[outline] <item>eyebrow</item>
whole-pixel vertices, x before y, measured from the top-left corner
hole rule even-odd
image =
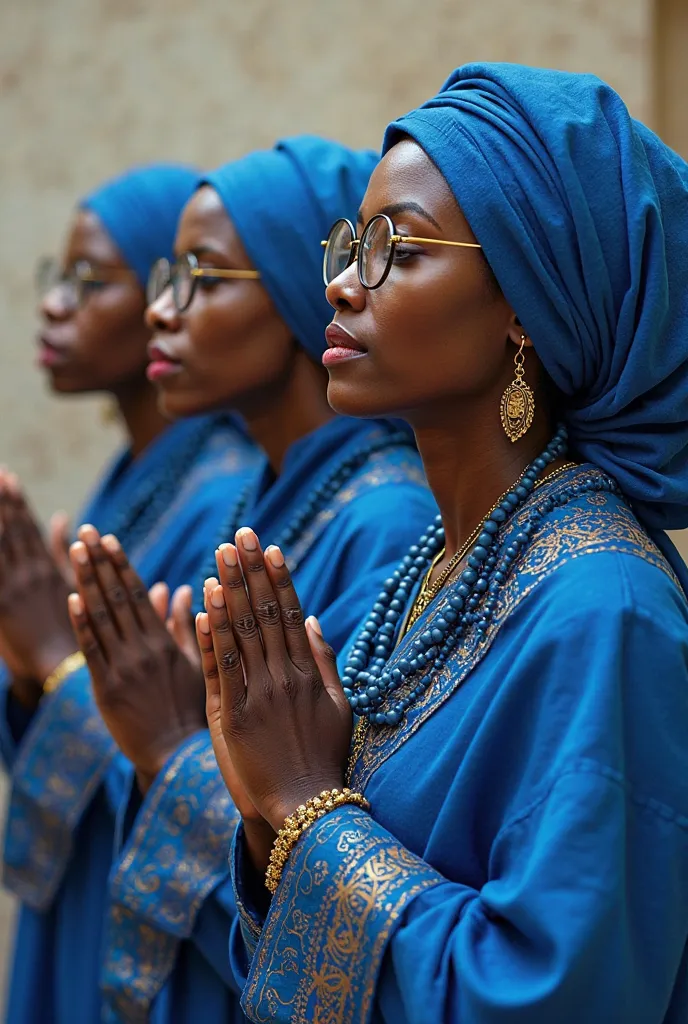
[[[199,247],[188,248],[178,251],[175,248],[175,258],[177,258],[184,252],[189,252],[199,260],[211,257],[227,260],[226,254],[209,246],[197,246]]]
[[[189,251],[198,259],[206,258],[209,256],[218,257],[222,259],[227,259],[226,254],[210,246],[199,246],[187,251]]]
[[[408,212],[412,212],[421,216],[436,227],[440,231],[442,230],[441,226],[430,213],[425,210],[421,205],[413,201],[407,201],[385,206],[378,212],[385,214],[391,218],[402,213]],[[357,223],[361,224],[365,223],[360,209],[357,215]]]

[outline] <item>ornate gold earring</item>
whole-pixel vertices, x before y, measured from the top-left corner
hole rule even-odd
[[[524,436],[531,426],[534,418],[535,404],[533,392],[525,380],[524,371],[525,358],[523,352],[526,340],[526,334],[521,334],[521,346],[515,357],[515,373],[514,380],[505,390],[502,396],[500,406],[501,423],[507,436],[513,443]]]

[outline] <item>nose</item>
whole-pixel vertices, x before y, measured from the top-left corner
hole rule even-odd
[[[366,291],[360,282],[355,261],[328,284],[326,291],[326,298],[330,305],[336,310],[351,309],[359,313],[366,307]]]
[[[52,323],[63,322],[69,319],[75,313],[75,303],[68,301],[66,288],[56,285],[49,289],[39,302],[38,311],[42,319]]]
[[[173,333],[179,330],[181,325],[181,315],[178,311],[174,302],[171,285],[168,285],[155,301],[148,306],[145,313],[145,323],[153,333]]]

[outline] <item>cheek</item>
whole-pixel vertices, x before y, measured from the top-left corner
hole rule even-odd
[[[86,304],[76,318],[79,356],[85,361],[94,361],[105,370],[110,367],[117,372],[128,369],[139,369],[146,362],[146,345],[150,335],[143,321],[143,302],[102,300]]]
[[[460,278],[455,271],[417,280],[399,278],[371,298],[371,311],[374,321],[375,357],[405,373],[422,369],[419,385],[424,381],[441,390],[444,385],[470,391],[485,386],[492,376],[500,373],[509,320],[509,309],[501,296],[491,296],[481,275],[467,272]]]
[[[189,346],[188,370],[199,386],[203,383],[216,397],[223,397],[226,401],[270,382],[271,378],[280,374],[291,351],[291,339],[287,328],[268,302],[216,301],[209,299],[192,307],[186,317]]]

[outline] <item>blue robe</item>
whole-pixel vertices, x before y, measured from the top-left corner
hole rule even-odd
[[[44,698],[35,714],[29,715],[9,696],[7,672],[1,670],[0,752],[12,777],[4,849],[3,881],[21,900],[7,1018],[13,1024],[43,1024],[50,1021],[78,1024],[99,1020],[100,939],[112,859],[115,816],[129,781],[129,767],[106,732],[93,701],[88,672],[75,672],[56,693]],[[81,522],[91,522],[102,532],[117,531],[147,586],[162,578],[173,588],[195,579],[209,542],[257,470],[258,453],[237,422],[225,416],[197,417],[172,424],[134,461],[128,451],[117,457],[81,516]]]
[[[688,604],[672,570],[621,499],[607,492],[576,499],[548,515],[507,578],[486,637],[467,631],[445,666],[398,727],[368,728],[350,783],[371,801],[371,814],[350,807],[328,814],[296,843],[264,922],[257,912],[244,873],[241,828],[236,836],[232,870],[241,914],[232,932],[231,963],[244,989],[242,1003],[251,1021],[303,1024],[314,1020],[389,1024],[686,1024],[688,1011]],[[389,664],[402,657],[438,612],[432,605],[398,645]],[[528,500],[539,503],[593,468],[587,466],[553,480]]]
[[[64,975],[73,987],[77,971],[89,990],[80,1017],[71,999],[69,1016],[55,1018],[73,1024],[99,1019],[110,1021],[150,1020],[157,1024],[192,1024],[201,1012],[205,1021],[242,1020],[238,990],[229,967],[227,949],[235,908],[228,868],[228,853],[237,817],[216,766],[206,730],[187,740],[165,766],[143,801],[135,788],[132,769],[120,755],[109,762],[95,800],[82,784],[87,804],[69,844],[75,851],[68,869],[74,880],[74,903],[84,903],[78,880],[88,871],[95,873],[98,893],[107,888],[107,901],[98,900],[97,914],[106,921],[89,948]],[[415,449],[398,442],[372,453],[286,552],[306,612],[318,615],[329,641],[340,650],[399,557],[435,511]],[[247,506],[240,525],[253,525],[264,543],[275,541],[305,506],[312,492],[352,455],[372,443],[383,441],[393,432],[387,424],[338,418],[296,443],[288,450],[278,480],[266,464],[247,490]],[[232,536],[226,529],[206,540],[205,568],[211,572],[215,544]],[[92,981],[100,975],[103,999]],[[98,859],[88,854],[98,848]]]

